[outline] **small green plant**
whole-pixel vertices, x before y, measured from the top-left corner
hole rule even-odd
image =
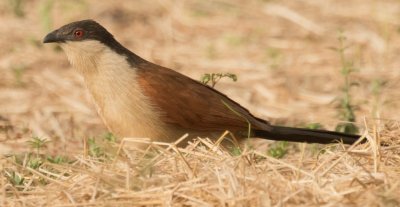
[[[356,119],[354,112],[354,108],[351,102],[350,90],[352,86],[356,85],[355,83],[350,81],[350,75],[356,70],[353,62],[346,59],[345,54],[345,50],[349,47],[345,45],[346,38],[341,31],[338,38],[339,42],[339,47],[334,49],[338,53],[340,57],[341,66],[341,73],[344,79],[344,85],[342,89],[343,93],[340,99],[339,117],[343,120],[347,122],[343,123],[339,123],[336,127],[336,131],[353,134],[358,133],[358,127],[353,123]]]
[[[100,157],[104,155],[104,151],[102,150],[100,146],[97,145],[95,138],[90,138],[88,139],[89,151],[89,155],[93,156],[94,157]]]
[[[286,141],[278,141],[274,143],[273,146],[270,147],[267,152],[268,155],[273,157],[276,158],[281,158],[285,156],[287,154],[288,150],[288,142]]]
[[[108,132],[104,135],[104,139],[110,142],[114,142],[115,143],[117,139],[115,135],[113,133],[109,132]]]
[[[42,138],[35,136],[36,137],[32,137],[31,140],[27,141],[28,143],[31,147],[32,148],[36,150],[36,155],[39,156],[40,152],[41,149],[45,147],[47,146],[45,145],[49,142],[46,138]]]
[[[12,185],[16,186],[20,186],[24,184],[25,179],[20,175],[14,171],[10,173],[6,171],[5,170],[5,174],[7,178],[12,184]]]
[[[206,85],[210,85],[211,87],[215,87],[216,84],[223,78],[229,78],[233,80],[235,82],[237,81],[237,77],[235,74],[229,73],[205,73],[201,78],[201,82]]]
[[[47,161],[51,163],[58,164],[66,163],[69,162],[68,158],[67,158],[63,156],[57,155],[53,157],[51,156],[47,156]]]
[[[43,163],[42,159],[39,157],[35,157],[37,158],[30,158],[28,162],[28,167],[33,168],[31,169],[36,169],[40,167]]]
[[[240,156],[242,153],[242,151],[240,147],[236,146],[235,146],[231,148],[230,151],[232,156]]]

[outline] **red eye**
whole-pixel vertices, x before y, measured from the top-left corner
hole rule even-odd
[[[77,30],[73,32],[75,33],[74,34],[75,38],[79,38],[83,37],[84,33],[84,31],[82,30]]]

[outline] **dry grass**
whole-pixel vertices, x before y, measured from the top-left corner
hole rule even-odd
[[[62,1],[40,0],[22,1],[22,13],[12,9],[12,0],[0,2],[1,32],[0,47],[0,206],[131,206],[136,205],[255,206],[400,206],[400,182],[399,102],[400,74],[398,53],[400,49],[399,27],[400,3],[394,0],[353,0],[243,1],[239,0],[135,1]],[[196,79],[209,72],[230,72],[238,75],[238,82],[221,81],[216,87],[248,108],[255,114],[272,122],[288,125],[303,125],[307,123],[318,122],[331,129],[339,122],[337,100],[343,81],[340,72],[341,65],[338,54],[328,48],[338,47],[338,31],[342,30],[347,37],[345,54],[358,70],[349,77],[358,84],[350,90],[356,109],[357,125],[363,129],[367,144],[352,146],[335,145],[321,146],[302,144],[289,144],[288,151],[283,158],[278,159],[267,155],[265,148],[273,148],[272,142],[264,142],[262,147],[255,149],[243,149],[240,155],[235,155],[206,138],[199,138],[183,149],[167,143],[152,143],[147,151],[135,149],[131,142],[145,142],[141,139],[125,138],[121,143],[101,140],[106,130],[95,112],[78,75],[71,69],[63,53],[53,46],[44,46],[39,42],[49,30],[71,21],[85,18],[93,18],[105,25],[123,44],[148,60],[173,68]],[[26,143],[35,135],[52,141],[38,153]],[[50,162],[44,157],[58,155],[68,157],[70,161]],[[11,180],[16,177],[24,178],[20,186]],[[97,137],[98,142],[95,146],[87,137]],[[388,146],[378,145],[382,140],[388,142]],[[38,166],[31,162],[36,159],[41,161]],[[178,141],[187,142],[184,137]]]
[[[174,144],[152,143],[146,151],[128,145],[134,142],[144,143],[141,139],[126,138],[119,147],[109,142],[108,147],[119,148],[118,153],[111,156],[85,156],[86,152],[72,157],[73,161],[68,164],[54,164],[46,162],[36,169],[32,169],[24,162],[20,164],[12,158],[3,158],[1,162],[6,172],[14,171],[22,174],[25,178],[25,184],[21,186],[14,186],[2,177],[4,206],[121,206],[146,205],[233,206],[312,205],[357,205],[361,204],[369,206],[399,206],[398,196],[400,192],[398,177],[399,177],[400,145],[394,143],[387,147],[377,147],[375,139],[371,139],[371,145],[360,145],[347,147],[337,144],[325,148],[323,153],[313,156],[305,150],[305,144],[298,152],[284,159],[277,159],[260,152],[245,149],[240,156],[233,156],[207,139],[197,139],[184,149],[178,148]],[[185,140],[183,136],[177,142]]]

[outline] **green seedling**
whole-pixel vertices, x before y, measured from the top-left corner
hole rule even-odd
[[[49,141],[47,139],[38,137],[32,137],[31,140],[27,141],[28,143],[31,147],[32,148],[36,150],[36,156],[39,156],[40,152],[41,149],[45,147],[46,147],[46,146]]]
[[[104,139],[110,142],[114,142],[115,143],[117,139],[117,137],[113,134],[114,133],[108,132],[104,135]]]
[[[58,155],[53,157],[51,156],[47,156],[47,161],[51,163],[58,164],[67,163],[69,162],[68,158],[67,158],[63,156]]]
[[[5,170],[5,174],[7,178],[12,184],[12,185],[16,186],[20,186],[24,184],[25,179],[20,175],[14,171],[10,173],[6,171]]]
[[[242,151],[240,147],[236,146],[234,148],[233,146],[230,150],[231,155],[234,156],[240,156],[242,153]]]
[[[354,65],[353,61],[349,61],[345,56],[345,50],[349,48],[345,44],[346,38],[341,31],[338,38],[339,42],[339,47],[333,49],[339,54],[341,65],[341,73],[344,79],[344,85],[342,88],[343,93],[340,98],[339,115],[342,120],[347,121],[344,123],[339,123],[336,127],[336,131],[347,133],[354,134],[358,133],[358,127],[354,123],[356,119],[354,112],[354,108],[351,102],[350,90],[352,86],[357,85],[355,83],[350,81],[350,74],[357,70]]]
[[[100,157],[104,155],[104,151],[102,150],[100,146],[97,145],[95,138],[89,138],[88,140],[89,150],[89,154],[94,157]]]
[[[267,152],[268,155],[275,158],[281,158],[285,156],[287,154],[288,150],[288,142],[286,141],[278,141],[272,144],[274,145],[270,147]]]
[[[237,77],[235,74],[229,73],[205,73],[201,78],[201,83],[206,84],[204,85],[209,85],[214,88],[217,83],[223,78],[228,78],[234,81],[235,82],[237,81]]]
[[[33,168],[31,169],[36,169],[40,167],[43,163],[42,159],[39,157],[35,157],[37,158],[30,158],[28,162],[28,167]]]

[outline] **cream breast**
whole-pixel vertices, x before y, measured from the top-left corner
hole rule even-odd
[[[68,42],[61,45],[67,55],[69,61],[78,71],[83,77],[89,92],[92,96],[98,112],[110,131],[118,136],[123,137],[157,138],[157,140],[169,140],[179,138],[164,130],[169,127],[164,127],[164,123],[160,121],[161,112],[154,106],[150,102],[148,98],[144,95],[140,86],[136,81],[137,74],[135,70],[128,62],[125,57],[113,51],[98,41],[92,40],[79,42]]]

